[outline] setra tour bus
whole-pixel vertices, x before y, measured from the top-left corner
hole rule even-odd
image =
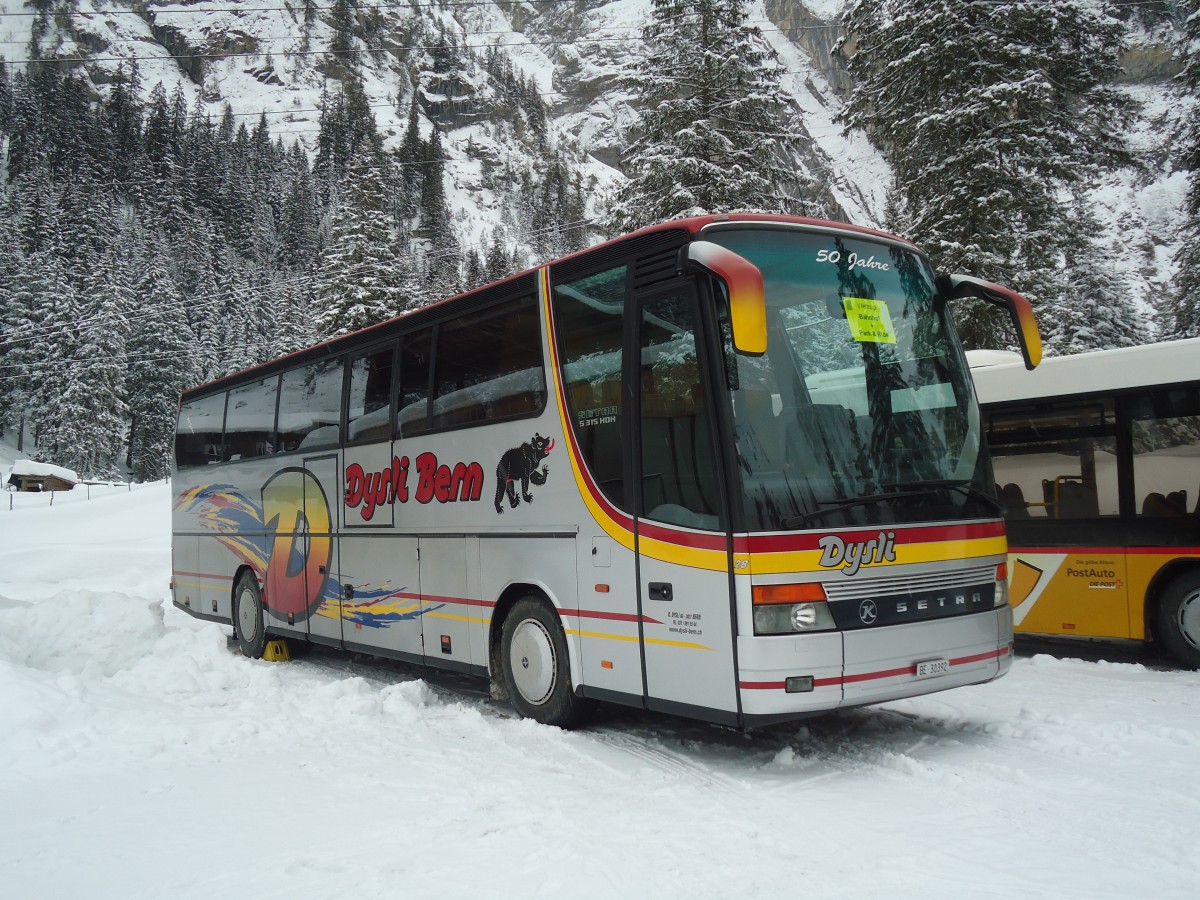
[[[1000,351],[973,351],[968,354],[985,422],[987,439],[1006,512],[1009,540],[1010,599],[1018,632],[1110,640],[1155,641],[1181,664],[1200,668],[1200,338],[1095,352],[1048,359],[1033,372]]]
[[[523,716],[569,728],[601,700],[746,727],[993,680],[1012,665],[1011,613],[1006,600],[1006,540],[968,370],[948,314],[947,303],[968,294],[1005,307],[1017,325],[1031,367],[1042,352],[1027,301],[1005,288],[965,276],[936,277],[922,251],[904,240],[864,228],[783,216],[715,215],[664,223],[184,393],[180,404],[173,485],[173,588],[175,605],[197,617],[231,625],[242,651],[252,658],[311,642],[480,675]]]

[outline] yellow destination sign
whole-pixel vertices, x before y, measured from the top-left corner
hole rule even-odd
[[[881,301],[863,298],[845,297],[843,303],[853,338],[859,342],[896,343],[896,335],[887,305]]]

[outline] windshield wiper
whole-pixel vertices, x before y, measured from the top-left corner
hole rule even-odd
[[[890,483],[884,487],[904,491],[929,494],[942,490],[953,490],[963,493],[965,496],[985,501],[998,513],[1003,513],[1006,509],[1005,505],[994,496],[979,488],[970,481],[947,479],[936,479],[932,480]]]
[[[898,499],[932,495],[944,490],[959,491],[967,496],[985,501],[999,513],[1004,513],[1005,507],[999,500],[967,481],[944,479],[935,480],[889,483],[884,485],[886,492],[844,500],[816,500],[817,504],[825,508],[815,510],[785,519],[782,524],[788,530],[801,526],[824,516],[861,506]]]
[[[898,490],[879,494],[865,495],[844,501],[840,500],[816,500],[817,504],[823,506],[834,504],[822,509],[814,510],[784,519],[782,523],[784,529],[789,530],[830,514],[854,508],[860,506],[902,498],[927,495],[930,491],[922,490]]]

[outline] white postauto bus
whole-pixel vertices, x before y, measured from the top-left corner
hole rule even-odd
[[[966,294],[1005,306],[1021,330],[1030,367],[1041,354],[1027,301],[1004,288],[962,276],[935,276],[920,249],[896,237],[848,225],[778,216],[732,215],[696,218],[659,225],[184,393],[177,426],[173,530],[173,602],[196,617],[232,625],[243,653],[254,658],[306,641],[480,675],[522,715],[562,726],[578,725],[599,700],[745,727],[989,681],[1011,666],[1011,616],[1005,593],[1006,538],[967,367],[946,304]]]

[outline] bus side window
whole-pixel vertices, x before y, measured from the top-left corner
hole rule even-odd
[[[222,435],[227,393],[221,393],[186,402],[181,405],[176,432],[175,454],[177,469],[183,469],[208,465],[222,461]]]
[[[347,406],[347,441],[355,442],[388,440],[391,435],[391,396],[395,350],[394,343],[351,357],[349,369],[349,390]]]
[[[276,450],[275,424],[279,377],[274,376],[230,390],[225,419],[224,459],[228,460],[249,459],[274,454]]]
[[[337,445],[339,441],[342,374],[342,358],[333,358],[286,371],[282,374],[277,425],[278,452],[286,452],[302,449],[307,450]]]
[[[540,413],[545,404],[546,395],[536,299],[532,295],[512,300],[442,323],[438,331],[434,364],[434,391],[432,399],[432,427],[438,429],[483,423],[490,420]]]
[[[988,438],[996,479],[1006,504],[1006,519],[1081,519],[1119,515],[1114,404],[1109,398],[996,409],[989,414]]]
[[[1134,474],[1134,494],[1138,501],[1138,514],[1147,517],[1176,517],[1191,514],[1200,515],[1200,390],[1192,388],[1157,392],[1136,399],[1132,404],[1131,415]],[[1195,508],[1190,508],[1191,498],[1195,498]]]
[[[428,414],[428,401],[432,340],[432,329],[425,329],[421,331],[404,335],[401,346],[400,378],[397,408],[397,431],[402,438],[426,433],[429,429]]]
[[[556,333],[568,408],[576,442],[595,480],[605,495],[618,506],[625,506],[624,468],[625,452],[621,434],[622,398],[622,345],[627,267],[622,265],[555,285],[553,299]]]

